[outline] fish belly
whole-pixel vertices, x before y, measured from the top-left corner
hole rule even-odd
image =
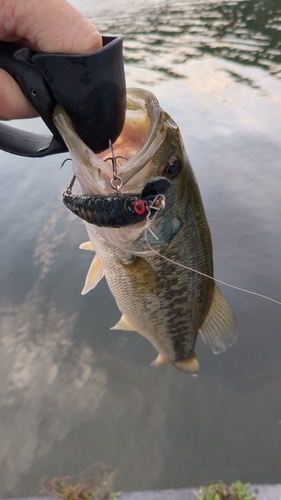
[[[187,358],[193,350],[199,329],[207,314],[212,298],[213,282],[191,271],[182,268],[170,262],[157,255],[144,258],[123,252],[107,243],[97,232],[90,228],[88,232],[102,265],[106,280],[120,310],[132,328],[150,341],[155,348],[167,361],[172,363]],[[163,254],[177,262],[190,266],[202,266],[202,262],[195,262],[196,258],[190,251],[187,237],[180,232]],[[205,264],[204,273],[208,270]]]

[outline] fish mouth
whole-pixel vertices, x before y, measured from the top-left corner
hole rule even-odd
[[[114,186],[114,175],[120,178],[121,191],[125,193],[141,191],[146,183],[153,177],[153,165],[152,158],[165,139],[166,133],[162,111],[158,101],[152,93],[141,89],[127,89],[127,99],[125,123],[122,132],[114,144],[102,153],[96,154],[81,140],[74,130],[70,118],[61,106],[57,105],[54,111],[53,120],[68,147],[73,164],[73,171],[81,187],[82,194],[89,195],[106,195],[113,192]]]

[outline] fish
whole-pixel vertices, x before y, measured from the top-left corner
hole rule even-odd
[[[165,206],[152,221],[144,220],[136,224],[119,228],[101,227],[84,221],[90,241],[83,244],[79,248],[95,251],[95,255],[88,272],[82,294],[94,289],[104,275],[121,313],[121,318],[112,329],[136,331],[147,339],[156,349],[157,355],[151,366],[157,366],[168,363],[181,371],[194,375],[200,370],[195,350],[198,333],[215,355],[224,351],[237,340],[237,324],[231,309],[213,278],[213,261],[211,236],[198,185],[184,146],[183,140],[178,126],[170,115],[162,109],[155,95],[147,90],[134,88],[127,90],[126,120],[121,134],[113,145],[117,172],[122,184],[121,194],[141,193],[147,183],[158,177],[166,178],[171,184],[165,195]],[[112,180],[116,174],[107,160],[112,151],[110,147],[102,153],[96,154],[87,147],[74,131],[70,118],[61,106],[57,105],[54,111],[53,120],[68,148],[72,161],[72,168],[84,196],[108,196],[112,191]]]

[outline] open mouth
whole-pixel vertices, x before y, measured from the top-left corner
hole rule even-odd
[[[79,182],[83,194],[92,195],[108,195],[120,187],[123,193],[140,192],[152,176],[152,163],[151,159],[165,138],[166,132],[162,122],[162,113],[157,99],[149,92],[138,89],[128,89],[126,117],[125,123],[121,134],[113,145],[109,144],[108,149],[97,155],[90,150],[77,135],[74,130],[70,119],[64,110],[58,105],[54,112],[54,122],[68,147],[73,163],[73,172]]]

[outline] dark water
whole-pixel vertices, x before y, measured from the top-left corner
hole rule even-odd
[[[199,339],[196,349],[202,370],[197,378],[188,377],[169,366],[152,369],[148,367],[155,355],[153,347],[136,333],[109,331],[120,315],[104,281],[84,298],[80,294],[92,255],[77,248],[87,237],[83,225],[62,206],[61,195],[71,177],[69,164],[59,171],[63,156],[31,161],[0,152],[0,223],[1,245],[0,276],[0,496],[37,495],[38,480],[43,476],[76,474],[97,462],[107,463],[115,473],[115,488],[125,490],[196,486],[216,479],[271,483],[281,481],[281,306],[223,287],[223,291],[234,311],[239,325],[240,338],[234,347],[221,356],[214,356]],[[120,0],[93,8],[92,0],[75,4],[91,18],[104,33],[123,34],[128,85],[148,88],[156,94],[161,104],[179,124],[199,183],[213,237],[216,278],[281,299],[281,5],[279,1],[178,2],[174,1],[127,2]],[[38,120],[24,123],[25,128],[44,129]]]

